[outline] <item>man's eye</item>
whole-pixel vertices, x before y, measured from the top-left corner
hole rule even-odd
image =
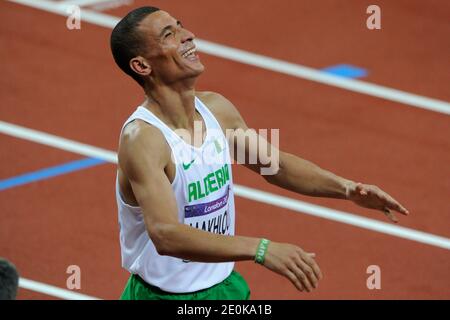
[[[172,32],[169,32],[165,34],[164,37],[164,38],[168,38],[171,34],[172,36]]]

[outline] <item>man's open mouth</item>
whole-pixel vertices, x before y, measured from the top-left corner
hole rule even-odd
[[[188,50],[182,54],[183,59],[184,58],[187,58],[196,57],[196,48],[192,48]]]

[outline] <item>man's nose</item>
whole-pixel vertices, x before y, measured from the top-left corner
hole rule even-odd
[[[186,29],[182,29],[182,36],[181,40],[183,43],[187,41],[193,41],[195,38],[195,34],[190,31]]]

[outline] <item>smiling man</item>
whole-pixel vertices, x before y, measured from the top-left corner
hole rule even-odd
[[[296,245],[274,242],[264,239],[234,235],[235,213],[231,160],[243,153],[247,159],[258,159],[253,163],[244,163],[246,167],[258,173],[270,166],[269,175],[262,175],[268,182],[289,190],[306,195],[350,200],[361,206],[381,211],[393,221],[398,222],[391,209],[407,214],[407,210],[391,197],[376,186],[357,183],[340,177],[296,156],[279,150],[261,138],[254,149],[241,137],[249,132],[247,125],[231,102],[217,93],[195,91],[195,82],[205,69],[195,49],[194,34],[185,28],[182,23],[166,12],[153,7],[143,7],[132,11],[117,24],[111,35],[111,48],[115,61],[121,69],[139,83],[147,98],[124,123],[120,138],[116,191],[120,229],[122,264],[131,274],[121,299],[249,299],[250,291],[246,282],[234,269],[234,261],[252,260],[285,277],[299,290],[309,292],[316,288],[322,275],[312,253],[308,253]],[[276,155],[269,163],[261,158],[260,147]],[[224,135],[227,130],[234,130],[234,135]]]

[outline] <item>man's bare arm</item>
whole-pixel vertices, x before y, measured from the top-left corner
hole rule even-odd
[[[277,174],[265,176],[266,180],[273,184],[277,185],[288,190],[310,196],[321,197],[325,197],[343,199],[347,199],[347,191],[354,183],[354,182],[338,176],[333,173],[323,169],[317,165],[309,161],[285,152],[280,152],[279,161],[279,169]]]
[[[215,105],[215,109],[223,120],[226,128],[235,129],[237,133],[229,141],[232,146],[236,148],[235,156],[244,153],[246,159],[258,158],[256,163],[245,163],[244,165],[259,174],[267,167],[278,168],[270,175],[262,175],[267,181],[282,188],[305,195],[319,197],[326,197],[350,200],[361,206],[382,211],[393,223],[398,221],[391,209],[407,215],[407,210],[389,195],[376,186],[359,183],[343,178],[329,171],[323,169],[311,162],[294,155],[281,151],[272,145],[264,137],[259,137],[257,148],[253,148],[247,143],[242,143],[243,139],[239,139],[238,136],[249,129],[243,118],[231,102],[218,94],[210,93],[209,98]],[[259,149],[265,143],[264,149],[269,151],[267,159],[271,159],[271,164],[261,160]],[[272,157],[271,154],[277,154],[277,157]]]
[[[196,229],[178,222],[176,202],[170,182],[164,170],[170,159],[170,152],[160,132],[156,129],[145,124],[132,123],[124,130],[119,149],[119,166],[128,178],[137,201],[142,209],[147,231],[159,254],[172,256],[199,262],[220,262],[246,260],[253,260],[260,239],[240,236],[229,236],[216,234]],[[284,244],[274,242],[269,245],[266,257],[265,266],[274,271],[289,278],[294,285],[300,290],[306,289],[308,291],[317,286],[317,282],[321,275],[320,271],[312,256],[294,245]]]
[[[408,210],[388,194],[376,186],[359,183],[340,177],[308,161],[287,153],[280,152],[280,169],[276,175],[270,176],[266,176],[266,180],[271,183],[292,191],[311,196],[322,197],[326,197],[351,200],[360,206],[381,211],[393,222],[397,223],[398,220],[391,210],[394,210],[405,215],[409,214]]]

